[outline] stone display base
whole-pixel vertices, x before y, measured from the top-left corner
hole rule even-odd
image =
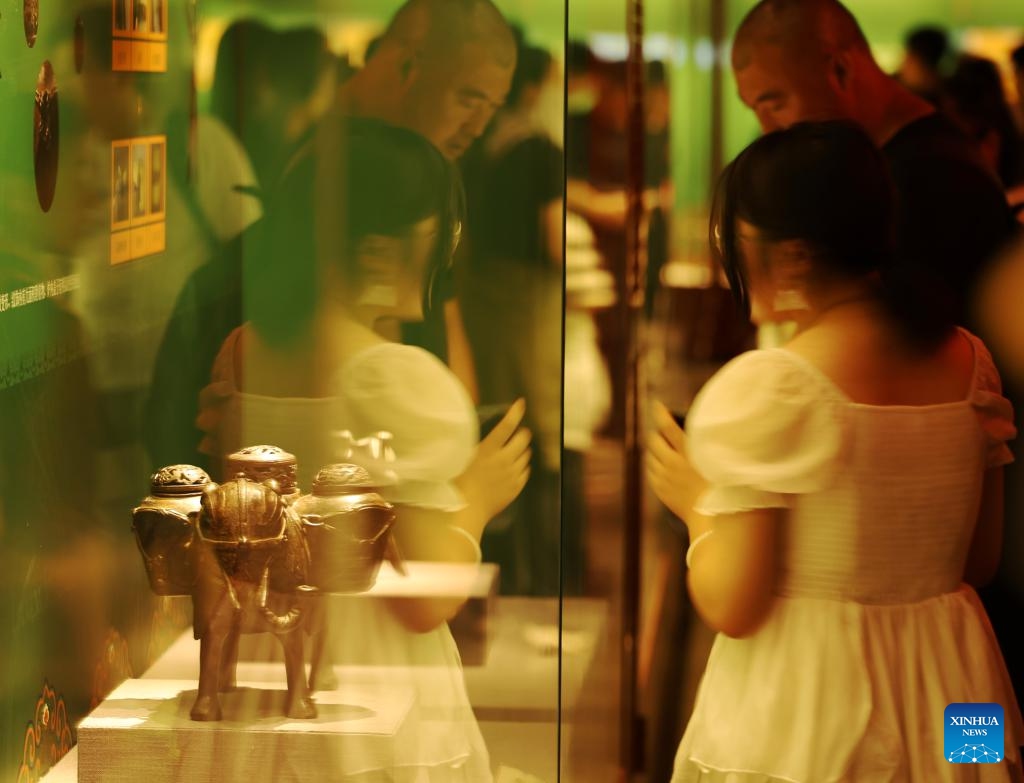
[[[413,703],[410,691],[396,687],[354,684],[337,691],[316,694],[318,719],[297,721],[283,715],[285,688],[255,681],[241,682],[236,690],[222,695],[223,721],[195,722],[188,717],[196,692],[195,680],[131,679],[122,684],[78,726],[78,783],[120,783],[127,781],[166,783],[185,781],[239,781],[243,783],[326,780],[347,775],[393,769],[396,742]]]

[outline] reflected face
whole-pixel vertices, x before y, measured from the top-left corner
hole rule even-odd
[[[497,109],[505,102],[514,67],[500,65],[482,43],[465,44],[459,56],[424,58],[417,65],[402,103],[402,124],[426,137],[450,160],[459,158],[484,131]]]
[[[437,216],[432,216],[410,227],[403,238],[398,270],[397,298],[394,316],[400,320],[415,321],[424,319],[423,300],[426,273],[438,241],[440,222]]]
[[[764,132],[783,129],[801,121],[840,119],[845,117],[840,101],[827,79],[827,66],[823,61],[819,68],[810,68],[788,56],[780,46],[761,46],[751,50],[750,61],[742,68],[734,70],[740,99],[746,106],[754,111]]]
[[[775,303],[778,286],[775,279],[774,268],[775,244],[764,239],[756,227],[741,220],[737,220],[736,228],[738,248],[750,303],[751,322],[757,326],[782,320],[775,310]]]
[[[736,226],[737,247],[750,304],[750,321],[757,326],[771,321],[773,295],[768,289],[768,256],[767,247],[756,228],[738,219]]]

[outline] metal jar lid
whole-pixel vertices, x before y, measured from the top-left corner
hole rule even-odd
[[[273,480],[277,483],[280,495],[289,496],[297,493],[297,461],[295,456],[275,446],[265,445],[258,445],[242,449],[228,456],[226,462],[227,476],[235,477],[240,475],[257,482]]]
[[[193,465],[181,464],[163,467],[151,477],[151,494],[156,497],[200,496],[211,483],[211,479],[205,471]]]
[[[320,497],[371,493],[376,490],[377,486],[368,471],[358,465],[346,463],[337,463],[322,468],[316,475],[312,489],[313,494]]]

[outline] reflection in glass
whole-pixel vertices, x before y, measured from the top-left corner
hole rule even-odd
[[[45,61],[40,69],[35,90],[34,133],[34,159],[36,188],[39,204],[43,212],[48,212],[52,204],[57,183],[59,156],[59,115],[58,94],[54,71],[49,61]]]
[[[562,133],[562,85],[560,71],[548,50],[528,44],[520,33],[515,70],[507,99],[472,155],[464,163],[467,185],[469,254],[460,287],[460,301],[474,352],[481,403],[502,411],[522,397],[536,450],[530,483],[506,519],[492,526],[484,545],[488,555],[501,564],[503,589],[510,594],[551,596],[558,594],[559,516],[559,471],[561,456],[561,370],[563,170]]]
[[[319,469],[368,439],[391,431],[396,481],[386,489],[408,575],[387,562],[367,594],[326,597],[327,634],[303,638],[304,647],[323,643],[315,680],[317,709],[351,731],[312,758],[323,768],[358,779],[485,781],[529,771],[548,781],[557,775],[560,309],[560,58],[563,12],[549,13],[522,37],[550,55],[538,82],[527,80],[520,97],[540,91],[539,100],[506,100],[515,67],[515,39],[502,13],[486,0],[397,0],[371,18],[301,12],[264,4],[211,6],[196,20],[195,4],[110,0],[82,10],[83,70],[62,98],[73,103],[63,140],[69,197],[54,201],[61,218],[47,223],[34,205],[30,159],[24,188],[34,212],[30,222],[3,203],[3,281],[0,314],[22,339],[6,379],[41,372],[40,381],[4,380],[4,426],[17,450],[31,440],[30,459],[4,457],[0,474],[8,490],[1,508],[5,567],[12,575],[6,610],[21,624],[23,643],[2,653],[27,684],[4,696],[4,712],[23,728],[45,679],[54,683],[76,726],[92,703],[109,729],[142,719],[119,714],[133,698],[158,698],[157,721],[171,721],[195,702],[198,647],[188,628],[188,597],[151,595],[123,513],[142,496],[152,467],[195,461],[224,478],[225,449],[278,441],[297,452],[304,492]],[[532,344],[518,353],[529,377],[476,404],[500,361],[501,331],[516,331],[515,315],[500,323],[463,317],[478,303],[460,287],[476,246],[498,263],[507,226],[473,223],[455,166],[473,167],[474,147],[494,143],[495,162],[514,150],[519,120],[530,130],[527,148],[544,149],[527,173],[504,161],[510,222],[529,227],[543,213],[545,230],[514,250],[528,277],[545,269],[515,300],[537,316]],[[541,555],[517,554],[508,566],[542,587],[535,596],[497,595],[498,567],[479,560],[482,532],[520,496],[530,474],[532,484],[508,518]],[[171,29],[166,78],[113,72],[111,28],[144,38]],[[281,667],[255,635],[238,641],[239,682],[280,679]],[[149,241],[166,218],[166,250],[112,264],[112,243],[136,235]],[[255,719],[241,736],[265,749],[263,770],[286,776],[290,750],[261,732]],[[259,687],[245,686],[222,696],[224,705],[260,710]],[[497,216],[502,185],[496,181],[478,203]],[[243,770],[254,754],[219,754],[231,769]],[[584,658],[593,652],[589,625],[575,637]],[[214,763],[206,756],[189,760],[201,779]],[[489,141],[483,137],[505,103],[509,104]],[[84,464],[70,471],[62,443]],[[72,27],[64,21],[62,46],[70,50]],[[532,179],[543,188],[539,201],[529,193]],[[195,53],[195,93],[187,77]],[[158,679],[181,685],[155,691]],[[134,758],[168,767],[166,758]]]

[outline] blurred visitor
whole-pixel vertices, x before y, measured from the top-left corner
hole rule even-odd
[[[435,144],[452,161],[461,157],[484,131],[496,111],[505,101],[515,64],[515,41],[507,22],[491,0],[409,0],[396,13],[384,34],[375,41],[362,69],[341,88],[341,101],[351,115],[377,118],[419,132]],[[466,386],[474,400],[478,398],[477,378],[453,279],[448,275],[438,281],[438,294],[447,303],[422,323],[402,325],[402,341],[426,348],[446,362]]]
[[[586,114],[570,111],[567,129],[566,207],[587,220],[594,234],[596,247],[616,283],[616,306],[596,313],[602,353],[610,368],[624,367],[627,336],[622,328],[622,310],[626,305],[627,231],[627,187],[629,180],[629,145],[627,80],[628,68],[624,61],[608,62],[576,53],[577,60],[588,63],[589,79],[575,78],[581,89],[594,96],[593,107]],[[648,70],[652,95],[647,118],[648,133],[645,138],[647,157],[644,168],[643,213],[641,217],[641,266],[643,274],[653,251],[656,260],[663,258],[668,244],[667,223],[663,218],[671,208],[671,199],[665,107],[668,87],[663,68],[652,64]],[[625,430],[625,373],[612,371],[613,394],[612,413],[607,423],[606,434],[621,438]]]
[[[528,424],[534,436],[535,458],[530,481],[504,531],[495,530],[484,543],[488,559],[501,563],[503,589],[513,594],[558,595],[560,541],[559,506],[562,418],[562,322],[564,154],[562,148],[563,85],[560,70],[549,52],[525,42],[520,34],[515,70],[506,104],[497,114],[473,161],[467,161],[468,261],[458,289],[477,366],[481,403],[506,407],[518,398],[525,398]]]
[[[233,23],[223,34],[218,45],[214,78],[210,95],[210,114],[232,131],[242,144],[252,161],[259,186],[269,189],[276,185],[289,159],[308,132],[333,102],[336,85],[337,68],[325,35],[317,28],[273,29],[256,20],[245,19]]]
[[[146,447],[154,469],[168,464],[187,463],[210,468],[195,448],[200,436],[196,423],[199,390],[208,382],[210,368],[223,339],[244,320],[242,257],[247,246],[244,231],[261,217],[263,191],[272,192],[287,162],[332,99],[333,68],[323,35],[311,29],[277,32],[254,20],[239,20],[226,30],[219,43],[209,113],[201,113],[196,121],[194,197],[188,209],[208,244],[208,256],[182,286],[160,343],[144,411]]]
[[[514,64],[514,42],[505,22],[490,0],[410,0],[398,10],[369,62],[340,87],[339,101],[346,112],[399,124],[423,134],[442,149],[476,137],[504,97]],[[159,424],[152,429],[147,446],[154,465],[188,462],[207,468],[205,456],[194,451],[199,437],[194,423],[198,408],[198,392],[208,380],[210,366],[224,338],[244,320],[246,293],[241,268],[242,249],[255,246],[244,234],[214,262],[198,272],[179,299],[173,321],[167,331],[148,403],[148,411],[160,411]],[[475,372],[454,294],[451,270],[444,270],[435,284],[435,294],[447,303],[431,310],[427,324],[411,325],[403,336],[406,342],[423,346],[446,361],[473,396],[475,392]],[[319,69],[301,78],[276,75],[276,84],[303,83],[309,85],[298,93],[318,97]],[[235,38],[233,57],[245,60],[258,56],[246,46],[247,38],[241,32]],[[308,110],[296,110],[291,121],[275,126],[283,132],[314,118]],[[226,89],[220,94],[228,96],[215,102],[227,118],[235,117],[235,102]],[[295,68],[309,63],[319,68],[320,57],[298,56]],[[397,336],[397,324],[380,324],[379,329]],[[279,138],[279,152],[271,156],[276,160],[283,156],[284,140]],[[310,134],[288,133],[299,144]],[[229,73],[238,66],[228,59],[223,66]],[[260,183],[264,192],[274,193],[268,183]],[[252,97],[260,106],[267,98]],[[248,30],[252,23],[239,23]]]
[[[937,106],[942,92],[942,83],[950,68],[950,63],[954,56],[947,32],[942,28],[931,26],[924,26],[913,29],[904,40],[904,56],[897,73],[897,78],[902,85],[922,98]]]
[[[1008,191],[1024,182],[1024,143],[1015,123],[1009,106],[998,66],[990,60],[969,55],[960,56],[953,73],[945,81],[941,105],[945,113],[957,123],[969,138],[975,141],[986,165]]]

